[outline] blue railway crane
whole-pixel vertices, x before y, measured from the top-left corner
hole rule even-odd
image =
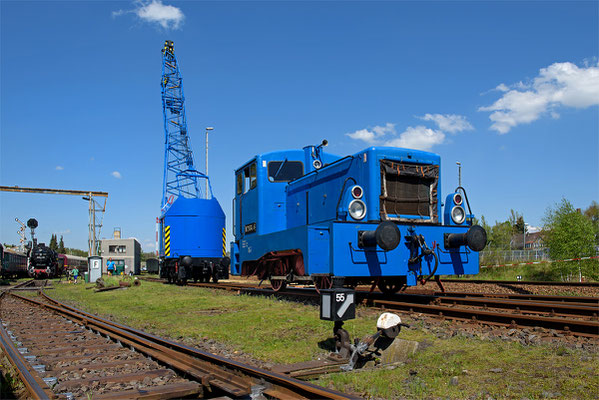
[[[157,235],[161,277],[166,278],[170,282],[184,283],[189,279],[205,281],[228,277],[229,260],[226,256],[225,231],[225,215],[218,201],[213,195],[209,177],[195,168],[187,127],[182,80],[172,41],[166,40],[162,52],[162,76],[161,80],[165,143],[165,153],[161,213],[157,221]],[[202,193],[200,181],[206,181],[206,193]]]
[[[174,50],[174,45],[172,41],[166,41],[162,52],[163,56],[161,85],[162,89],[162,100],[165,136],[165,151],[162,208],[166,209],[171,205],[176,197],[182,196],[188,198],[201,198],[201,193],[198,178],[206,176],[195,169],[193,156],[187,131],[187,125],[182,80]]]

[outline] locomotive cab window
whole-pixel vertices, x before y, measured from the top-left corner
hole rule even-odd
[[[250,166],[246,167],[241,171],[237,174],[236,188],[236,192],[238,195],[247,193],[249,190],[254,189],[257,185],[257,170],[256,163],[252,163]]]
[[[271,182],[288,182],[303,176],[303,163],[300,161],[291,161],[286,160],[282,161],[273,161],[269,162],[267,170],[268,174],[268,180]]]
[[[243,193],[243,172],[239,172],[236,177],[236,194],[239,195]]]

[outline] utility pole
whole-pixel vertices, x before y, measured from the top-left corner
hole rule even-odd
[[[206,127],[205,142],[205,173],[206,177],[205,184],[205,193],[206,199],[209,199],[209,192],[208,173],[208,154],[209,146],[208,137],[209,131],[211,131],[215,129],[212,127]]]
[[[32,188],[13,186],[0,186],[0,191],[11,192],[46,194],[52,194],[71,195],[82,196],[83,200],[89,201],[89,219],[88,244],[89,248],[88,253],[90,256],[99,254],[99,243],[98,239],[102,226],[103,217],[106,209],[106,201],[108,196],[108,192],[57,189],[39,188]],[[96,222],[96,213],[101,212],[100,220]],[[35,239],[32,231],[32,239],[35,245]],[[34,225],[37,227],[37,220]],[[100,201],[95,199],[100,197]]]
[[[457,186],[461,187],[462,186],[461,177],[461,164],[460,162],[456,162],[457,167],[458,165],[459,181],[459,185]]]

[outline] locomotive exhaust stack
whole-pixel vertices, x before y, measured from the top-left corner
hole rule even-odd
[[[384,221],[377,226],[376,230],[372,231],[358,231],[358,244],[359,248],[375,247],[377,245],[386,251],[394,250],[399,244],[401,236],[399,229],[396,224],[390,221]]]
[[[467,245],[472,250],[477,252],[481,251],[485,248],[487,240],[487,235],[485,229],[478,225],[471,226],[467,232],[462,234],[454,233],[444,235],[444,246],[446,249],[453,248],[459,248],[460,246]]]

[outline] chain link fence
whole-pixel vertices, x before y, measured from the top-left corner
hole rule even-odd
[[[502,264],[518,262],[545,261],[549,261],[550,260],[548,248],[543,249],[525,250],[485,250],[480,252],[480,264],[483,265]]]

